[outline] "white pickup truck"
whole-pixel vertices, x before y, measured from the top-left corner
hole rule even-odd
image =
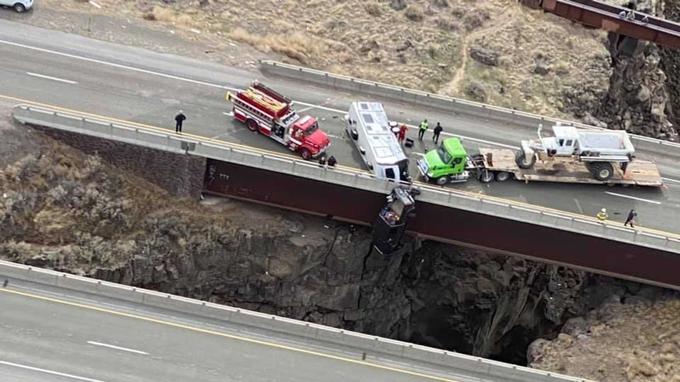
[[[543,137],[541,124],[538,129],[538,140],[521,140],[521,151],[517,152],[516,161],[517,166],[522,169],[531,169],[537,160],[544,161],[558,158],[563,160],[583,163],[594,179],[601,181],[608,181],[615,173],[615,166],[620,167],[621,171],[625,174],[629,163],[633,161],[635,150],[628,135],[625,131],[595,131],[579,129],[573,126],[558,123],[552,127],[553,136]]]

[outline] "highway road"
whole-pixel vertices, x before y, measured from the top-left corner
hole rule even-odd
[[[454,369],[397,358],[370,355],[364,361],[359,350],[214,320],[203,319],[175,311],[171,312],[87,294],[11,279],[9,286],[0,290],[0,380],[4,382],[71,382],[75,381],[98,382],[178,382],[197,381],[206,382],[265,381],[316,382],[375,381],[396,382],[500,382],[499,378],[482,378],[478,375],[462,375]]]
[[[255,147],[280,153],[288,153],[286,149],[267,138],[251,133],[228,115],[230,108],[224,98],[226,90],[246,87],[254,79],[259,79],[294,99],[298,110],[319,117],[322,128],[331,135],[332,145],[330,151],[344,166],[361,167],[358,155],[343,132],[343,114],[352,100],[368,99],[362,96],[279,78],[265,78],[261,73],[244,71],[188,58],[156,53],[146,50],[111,44],[7,21],[0,21],[0,102],[11,105],[21,102],[32,102],[95,114],[101,116],[173,129],[173,116],[181,107],[188,116],[185,132]],[[656,160],[668,186],[662,189],[610,187],[595,185],[578,185],[512,182],[484,184],[473,181],[463,184],[445,186],[575,213],[592,216],[602,207],[608,208],[610,219],[623,221],[629,208],[637,208],[641,225],[677,234],[680,228],[676,218],[680,212],[680,150],[673,152],[638,152],[639,158]],[[469,152],[481,146],[494,147],[515,147],[521,139],[535,137],[536,130],[520,125],[455,114],[434,108],[425,108],[381,99],[391,119],[415,124],[427,117],[432,125],[439,120],[445,128],[444,136],[454,134],[462,137]],[[407,153],[415,160],[435,145],[427,138]],[[415,137],[415,129],[410,130],[411,137]],[[413,165],[412,174],[418,174]]]

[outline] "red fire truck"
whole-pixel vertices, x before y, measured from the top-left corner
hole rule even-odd
[[[305,159],[316,158],[323,154],[330,145],[328,135],[320,130],[316,118],[309,116],[302,117],[293,110],[290,99],[256,81],[250,87],[235,94],[227,93],[227,100],[233,104],[233,114],[234,118],[244,123],[252,131],[257,131],[288,147],[292,151],[298,152]]]

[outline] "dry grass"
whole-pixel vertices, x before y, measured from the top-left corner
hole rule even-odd
[[[472,82],[483,85],[487,93],[487,102],[548,115],[558,115],[565,89],[583,86],[594,89],[605,89],[608,81],[608,60],[602,32],[589,30],[554,16],[522,7],[515,0],[492,0],[480,2],[465,0],[408,0],[404,9],[394,10],[386,0],[292,0],[268,1],[214,0],[201,7],[198,1],[180,0],[168,3],[157,0],[119,2],[115,0],[98,0],[105,7],[95,12],[115,12],[142,17],[176,29],[201,30],[201,39],[215,43],[216,49],[234,42],[250,45],[272,58],[355,76],[467,98],[465,90]],[[477,45],[493,50],[500,55],[500,66],[484,67],[469,59],[469,48]],[[550,73],[543,75],[534,73],[536,57],[540,51],[550,65]]]
[[[263,36],[251,33],[242,28],[237,28],[229,33],[229,37],[236,41],[246,43],[264,52],[275,52],[284,55],[301,63],[308,63],[315,57],[324,53],[325,49],[322,41],[317,38],[298,32],[293,33],[289,35],[269,34]]]

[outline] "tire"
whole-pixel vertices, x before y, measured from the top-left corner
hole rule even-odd
[[[607,181],[612,177],[614,172],[613,167],[611,163],[605,162],[595,162],[590,164],[589,169],[591,173],[596,180],[603,181]]]
[[[494,173],[486,169],[482,169],[480,173],[478,178],[481,183],[490,183],[494,178]]]
[[[26,7],[22,4],[21,3],[17,3],[13,5],[13,9],[18,13],[22,13],[26,11]]]
[[[300,153],[301,157],[305,160],[309,160],[312,158],[312,154],[311,153],[308,149],[304,148],[300,150]]]
[[[438,185],[442,186],[448,183],[448,177],[446,176],[445,176],[435,179],[435,183]]]
[[[259,130],[259,126],[257,122],[256,121],[252,119],[248,119],[246,122],[246,127],[247,125],[248,129],[254,132],[256,132]]]
[[[533,167],[536,161],[536,159],[535,155],[532,156],[529,161],[526,160],[525,153],[520,151],[516,155],[516,163],[519,168],[524,169],[529,169]]]
[[[499,182],[504,182],[511,178],[512,176],[512,174],[508,172],[500,171],[495,174],[495,180]]]

